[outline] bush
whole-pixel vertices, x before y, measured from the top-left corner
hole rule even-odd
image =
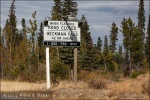
[[[85,70],[80,70],[82,71],[78,71],[78,76],[77,74],[78,80],[82,80],[83,81],[87,80],[87,76],[89,75],[89,72]]]
[[[103,80],[97,77],[98,78],[91,78],[89,82],[88,83],[89,87],[96,89],[105,89],[106,87],[106,81]]]
[[[55,61],[51,69],[51,73],[52,73],[57,77],[64,79],[66,78],[67,72],[67,67],[63,66],[64,65],[60,62],[56,61],[56,63]]]
[[[142,86],[142,93],[146,93],[146,94],[150,95],[150,86],[149,81],[147,81],[143,83]]]
[[[135,71],[133,71],[131,77],[132,78],[137,78],[137,77],[139,74],[139,72]]]
[[[26,70],[22,72],[20,76],[20,80],[19,78],[20,81],[32,82],[36,82],[40,80],[41,80],[39,75],[36,73],[31,73]]]
[[[19,76],[20,72],[20,68],[17,66],[15,66],[12,71],[12,76],[11,77],[13,80]]]
[[[141,75],[139,74],[144,74],[145,72],[141,70],[139,71],[133,71],[131,77],[132,78],[137,78],[137,76]]]

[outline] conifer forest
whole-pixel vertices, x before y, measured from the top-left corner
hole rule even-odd
[[[122,18],[120,25],[116,25],[116,23],[112,21],[111,26],[109,30],[110,33],[103,38],[101,37],[97,37],[97,43],[93,43],[93,39],[91,35],[90,29],[90,25],[84,14],[81,17],[79,26],[81,30],[81,44],[78,48],[78,58],[77,62],[78,64],[77,68],[78,76],[77,75],[78,81],[82,80],[86,80],[86,75],[92,72],[96,73],[100,75],[105,75],[110,74],[112,79],[117,81],[121,75],[124,77],[135,78],[139,75],[145,73],[149,70],[150,66],[150,15],[145,17],[144,0],[139,0],[139,6],[137,16],[137,24],[133,21],[131,17]],[[18,1],[13,0],[10,5],[10,9],[7,13],[8,15],[4,28],[0,27],[1,32],[0,37],[0,70],[2,79],[11,80],[15,80],[32,82],[36,82],[42,80],[46,80],[46,58],[45,47],[43,44],[43,22],[40,23],[40,25],[37,25],[37,18],[36,20],[37,12],[33,11],[32,15],[32,19],[28,20],[24,17],[21,22],[17,22],[16,9],[17,9],[14,3]],[[64,47],[50,46],[50,70],[52,82],[58,82],[64,80],[73,80],[74,52],[74,47]],[[53,5],[50,9],[50,14],[51,20],[57,21],[57,20],[61,21],[63,16],[73,14],[75,17],[78,13],[78,1],[68,0],[53,0]],[[122,44],[117,47],[116,45],[118,41],[118,33],[121,33],[123,37]],[[21,23],[22,29],[17,29],[17,23]],[[30,25],[25,24],[29,21]],[[148,20],[148,23],[145,21]]]

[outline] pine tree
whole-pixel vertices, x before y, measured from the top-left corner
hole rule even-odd
[[[73,76],[73,65],[74,61],[73,63],[74,52],[74,48],[70,47],[72,48],[62,47],[64,48],[60,48],[59,53],[60,51],[60,55],[59,55],[62,62],[68,66],[71,66],[69,67],[70,71],[70,76],[73,77],[72,74]],[[77,2],[73,2],[72,0],[64,0],[63,4],[62,5],[62,16],[74,14],[73,15],[76,17],[78,9],[77,8]],[[57,13],[59,13],[58,11]],[[57,50],[58,52],[58,49]]]
[[[31,46],[32,49],[31,48],[32,51],[33,53],[35,49],[35,39],[36,37],[35,36],[37,33],[36,34],[37,30],[36,17],[36,11],[33,13],[32,14],[33,22],[30,18],[29,22],[31,26],[32,27],[27,27],[28,33],[31,33],[30,37],[32,45],[32,48]]]
[[[13,0],[12,5],[11,3],[10,12],[9,10],[10,14],[8,15],[9,17],[9,23],[11,30],[12,37],[12,41],[11,41],[13,45],[13,47],[17,46],[18,44],[17,37],[18,35],[16,26],[17,22],[17,19],[15,15],[15,4],[14,6],[15,0]],[[15,49],[15,48],[14,47],[14,49]]]
[[[56,21],[61,20],[62,14],[62,4],[61,0],[54,0],[54,2],[55,2],[53,7],[52,10],[52,15],[51,13],[52,17],[52,20],[58,20]]]
[[[125,51],[124,49],[125,55],[125,60],[127,63],[129,56],[129,48],[128,48],[130,43],[129,42],[129,38],[130,38],[128,34],[128,28],[127,19],[124,18],[121,24],[121,26],[122,30],[120,30],[123,34],[123,43],[124,47]]]
[[[118,39],[117,37],[118,33],[118,29],[115,23],[113,21],[110,33],[110,37],[109,35],[110,39],[110,49],[112,52],[113,54],[115,52],[116,48],[116,43]]]
[[[39,61],[38,58],[37,54],[38,56],[38,52],[37,49],[38,51],[37,42],[37,26],[36,15],[36,11],[33,13],[32,14],[33,22],[30,18],[29,22],[31,27],[27,27],[28,34],[29,33],[31,33],[29,40],[28,46],[29,48],[29,55],[30,53],[29,58],[29,63],[30,63],[29,67],[30,73],[31,71],[35,73],[36,71],[37,73],[38,67],[39,62],[38,64]]]
[[[63,7],[63,2],[60,1],[62,0],[54,0],[54,7],[53,5],[51,16],[52,14],[52,20],[54,20],[58,21],[62,19],[63,14],[63,10],[62,5]],[[58,61],[59,60],[60,61],[59,57],[60,59],[59,55],[60,57],[60,51],[62,50],[59,50],[63,48],[61,47],[51,47],[50,50],[51,55],[52,59],[54,59],[52,60],[51,61],[52,64],[54,61],[53,60],[56,59],[56,56]],[[57,55],[54,53],[52,52],[57,52]]]
[[[144,56],[144,47],[145,33],[145,22],[146,20],[145,15],[144,4],[144,0],[140,0],[139,5],[138,18],[138,31],[139,29],[138,35],[139,33],[139,38],[142,38],[140,39],[139,39],[140,45],[138,46],[140,46],[139,50],[138,50],[141,55],[141,56],[137,58],[140,58],[138,62],[142,61]]]
[[[118,52],[120,56],[123,56],[122,48],[123,47],[119,45],[119,49]]]
[[[1,30],[1,26],[0,29],[0,69],[1,75],[0,73],[1,76],[0,77],[3,78],[3,70],[4,66],[3,68],[4,56],[4,38],[2,37]]]
[[[79,49],[80,50],[80,54],[81,56],[84,52],[85,47],[86,49],[85,37],[85,33],[86,33],[84,29],[84,25],[82,23],[80,27],[81,31],[81,45]],[[84,14],[81,19],[81,22],[84,23],[86,19],[85,20]]]
[[[118,52],[119,56],[118,63],[121,64],[122,63],[124,59],[123,60],[123,55],[122,46],[119,45],[119,48]]]
[[[62,8],[63,15],[69,15],[73,14],[75,17],[77,14],[77,10],[78,12],[77,5],[78,7],[77,2],[75,2],[72,0],[64,0],[63,5],[63,10]]]
[[[129,56],[131,59],[130,53],[134,51],[132,49],[131,51],[131,46],[134,46],[135,44],[132,45],[132,39],[136,38],[134,36],[133,38],[133,33],[135,25],[134,24],[131,19],[131,18],[126,19],[124,18],[121,24],[122,24],[121,27],[122,28],[121,31],[123,34],[123,43],[125,50],[124,49],[125,53],[125,61],[128,62],[129,60]]]
[[[81,28],[81,41],[82,39],[84,43],[87,48],[90,47],[94,46],[93,45],[91,35],[92,34],[88,31],[90,30],[89,27],[88,23],[84,15],[82,15],[81,22],[82,20],[82,24],[80,28]]]
[[[26,25],[25,18],[23,18],[21,22],[22,26],[22,35],[25,39],[26,37],[27,32]]]
[[[27,45],[28,47],[27,43],[28,39],[27,41],[27,32],[25,19],[23,18],[21,22],[22,26],[22,29],[20,33],[21,38],[20,43],[18,49],[19,52],[17,53],[18,57],[18,58],[15,59],[18,60],[18,65],[22,63],[23,64],[26,66],[28,65],[27,62],[28,57],[28,53],[27,52],[28,48]]]
[[[147,28],[147,35],[146,40],[145,53],[146,57],[149,62],[149,66],[150,64],[150,14],[149,17]]]
[[[41,63],[45,61],[45,46],[43,44],[43,23],[41,22],[39,31],[38,36],[38,45],[39,51],[38,49],[39,53],[39,60]]]
[[[98,37],[97,46],[97,47],[101,52],[102,48],[102,41],[100,37]]]
[[[135,64],[138,64],[140,60],[141,61],[143,60],[141,59],[143,56],[142,52],[141,54],[142,51],[141,46],[142,38],[139,34],[139,29],[136,27],[135,26],[132,33],[131,42],[130,49],[130,53],[132,60]]]
[[[17,47],[19,43],[17,40],[18,36],[18,34],[16,26],[17,20],[15,14],[15,6],[14,4],[15,0],[11,3],[10,11],[9,9],[10,14],[8,16],[10,17],[6,20],[6,24],[3,30],[3,34],[6,41],[7,55],[9,63],[9,66],[12,67],[13,60],[16,52],[18,52],[14,49],[16,49],[16,45]]]
[[[15,59],[16,54],[18,53],[17,48],[19,45],[20,41],[18,41],[19,37],[18,30],[16,27],[17,21],[17,19],[15,15],[15,4],[14,6],[15,0],[13,0],[11,4],[11,7],[10,8],[8,17],[9,17],[6,21],[6,23],[4,29],[1,31],[3,31],[2,35],[3,34],[6,46],[5,52],[4,56],[5,54],[5,68],[3,68],[7,70],[4,71],[4,75],[8,78],[12,78],[12,73],[13,75],[12,71],[14,68],[15,62],[16,64],[14,57]]]
[[[106,35],[105,35],[104,39],[104,43],[103,54],[104,63],[105,67],[105,72],[107,69],[107,58],[109,50],[108,49],[108,39]]]
[[[91,70],[92,69],[92,65],[91,64],[92,62],[91,63],[92,60],[92,56],[93,56],[91,52],[95,52],[93,50],[93,45],[92,41],[91,34],[89,31],[89,26],[87,21],[84,15],[81,17],[81,19],[82,25],[80,26],[81,30],[81,44],[79,57],[79,61],[81,68],[88,70]]]
[[[125,60],[126,62],[130,62],[130,77],[131,75],[131,68],[132,70],[131,66],[132,68],[131,64],[133,64],[131,63],[138,64],[138,68],[141,60],[142,62],[143,54],[144,53],[140,53],[144,51],[143,50],[141,46],[142,43],[143,45],[142,41],[142,37],[140,33],[140,31],[136,25],[135,27],[135,25],[131,19],[132,18],[127,18],[129,19],[124,19],[122,22],[122,30],[121,30],[123,34],[123,43],[125,50],[125,51],[127,54],[125,56]]]
[[[105,34],[104,41],[104,49],[103,47],[104,56],[106,56],[108,52],[108,39],[106,35]]]
[[[144,4],[144,0],[140,0],[139,5],[138,18],[138,29],[139,29],[141,33],[140,33],[142,36],[143,41],[144,41],[145,33],[145,20],[146,22],[145,15]]]

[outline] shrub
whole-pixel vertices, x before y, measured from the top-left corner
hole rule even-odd
[[[139,72],[135,71],[133,71],[131,77],[132,78],[137,78],[137,77],[139,74]]]
[[[83,81],[87,80],[87,76],[89,75],[89,72],[85,70],[80,70],[82,71],[78,71],[78,76],[77,74],[78,80],[85,80]]]
[[[96,89],[105,89],[106,87],[106,81],[101,79],[97,77],[98,78],[91,78],[89,82],[88,83],[89,87]]]
[[[143,74],[146,73],[142,70],[138,71],[133,71],[131,77],[132,78],[137,78],[137,76],[141,75],[139,74]]]
[[[12,71],[12,77],[10,78],[14,79],[17,78],[20,73],[20,70],[18,66],[15,66]]]
[[[60,62],[56,61],[56,63],[55,61],[51,69],[51,74],[52,72],[55,76],[56,74],[56,78],[57,77],[64,79],[66,78],[67,71],[67,67],[65,66]]]
[[[142,86],[142,93],[146,93],[146,94],[150,95],[150,85],[149,81],[147,81],[143,83]]]

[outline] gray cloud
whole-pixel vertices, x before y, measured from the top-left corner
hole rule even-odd
[[[83,13],[88,21],[90,27],[90,31],[93,39],[93,41],[95,44],[97,40],[98,39],[96,38],[100,36],[102,40],[106,34],[107,35],[109,36],[110,31],[112,22],[115,22],[120,29],[120,24],[123,18],[126,18],[131,17],[133,21],[137,24],[138,7],[139,1],[77,1],[78,3],[78,13],[77,18],[80,19],[81,19],[81,15],[82,17]],[[27,25],[29,25],[29,19],[32,19],[32,14],[36,9],[37,13],[37,17],[36,17],[38,25],[39,26],[41,21],[42,22],[45,18],[47,16],[51,16],[51,12],[50,12],[54,3],[53,1],[17,1],[15,2],[16,8],[16,14],[18,23],[17,27],[21,29],[21,19],[23,18],[27,19],[26,20]],[[11,3],[11,1],[1,1],[1,24],[2,28],[4,27],[6,19],[8,18],[9,11]],[[145,1],[145,10],[146,20],[148,19],[149,11],[149,5],[148,1]],[[123,44],[122,43],[122,34],[119,32],[118,36],[119,38],[117,45]],[[145,24],[147,25],[147,21]]]
[[[97,40],[97,37],[101,36],[100,37],[103,39],[105,35],[109,35],[111,28],[112,21],[113,22],[115,22],[120,29],[121,20],[122,22],[123,18],[127,18],[131,17],[131,18],[136,25],[137,23],[138,9],[139,1],[93,1],[91,4],[91,1],[86,1],[88,2],[80,2],[78,3],[79,13],[78,15],[81,16],[83,13],[87,19],[90,26],[90,30],[92,35],[93,41],[95,44]],[[148,1],[145,1],[145,13],[147,19],[149,10],[149,5]],[[117,45],[122,45],[122,35],[119,30],[118,39]],[[147,22],[146,23],[147,25]]]

